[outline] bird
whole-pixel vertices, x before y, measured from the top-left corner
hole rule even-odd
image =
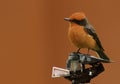
[[[96,52],[99,57],[105,60],[110,60],[110,58],[105,54],[104,49],[102,45],[100,40],[99,39],[95,29],[93,27],[88,21],[86,16],[84,12],[76,12],[72,14],[71,15],[71,16],[63,19],[69,22],[68,37],[68,38],[72,44],[78,48],[77,52],[79,52],[81,48],[86,48],[88,49],[88,53],[89,55],[89,50],[92,50]]]

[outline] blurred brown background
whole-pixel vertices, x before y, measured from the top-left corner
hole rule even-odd
[[[68,23],[63,20],[65,16],[66,17],[70,15],[74,12],[81,11],[85,12],[87,17],[88,17],[89,22],[95,27],[101,41],[107,53],[111,59],[115,61],[115,63],[108,64],[104,64],[106,70],[101,74],[97,77],[91,81],[91,84],[115,84],[115,83],[119,84],[120,82],[120,78],[119,77],[120,73],[120,69],[119,65],[120,61],[119,55],[120,39],[120,9],[119,0],[64,0],[1,0],[0,3],[0,84],[70,84],[72,83],[62,78],[51,79],[51,74],[52,66],[56,66],[60,67],[65,68],[66,64],[66,60],[70,52],[75,51],[76,48],[70,44],[67,38]]]

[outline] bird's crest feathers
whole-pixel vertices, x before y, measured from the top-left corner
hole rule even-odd
[[[81,20],[86,18],[85,14],[82,12],[78,12],[74,13],[69,17],[71,20],[76,19],[77,20]]]

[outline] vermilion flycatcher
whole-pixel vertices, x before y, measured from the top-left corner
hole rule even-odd
[[[94,29],[89,23],[84,13],[80,12],[76,12],[78,13],[73,13],[69,18],[65,18],[66,21],[69,21],[70,24],[68,32],[68,36],[70,40],[75,46],[79,48],[77,51],[78,53],[80,49],[83,48],[88,48],[88,52],[89,54],[89,49],[96,51],[99,56],[104,59],[109,60],[109,59],[105,53],[104,54],[104,50],[98,37]]]

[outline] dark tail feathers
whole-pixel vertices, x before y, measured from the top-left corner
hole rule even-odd
[[[110,60],[108,57],[103,51],[99,50],[100,51],[96,51],[97,53],[100,57],[101,58],[106,60]]]

